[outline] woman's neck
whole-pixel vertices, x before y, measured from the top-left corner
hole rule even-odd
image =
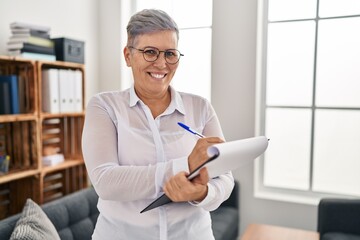
[[[171,93],[169,88],[167,91],[160,95],[160,94],[157,96],[149,96],[143,95],[140,93],[136,92],[138,96],[144,103],[144,104],[148,106],[152,114],[154,119],[165,111],[169,105],[171,101]]]

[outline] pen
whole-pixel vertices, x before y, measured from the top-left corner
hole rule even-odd
[[[191,133],[199,137],[200,138],[204,138],[205,136],[195,131],[188,126],[183,123],[179,122],[178,123],[179,127],[180,126]]]

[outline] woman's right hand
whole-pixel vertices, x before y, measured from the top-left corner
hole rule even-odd
[[[207,151],[208,147],[214,144],[222,143],[225,141],[218,137],[207,137],[205,138],[200,138],[193,149],[188,158],[188,164],[190,173],[194,171],[195,169],[208,160],[209,156],[208,157]]]

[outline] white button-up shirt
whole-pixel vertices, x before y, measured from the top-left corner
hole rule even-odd
[[[207,197],[201,202],[197,204],[187,202],[181,203],[170,203],[141,214],[140,211],[162,194],[162,187],[169,178],[181,171],[189,171],[187,159],[197,141],[196,137],[178,126],[177,122],[182,122],[206,136],[216,136],[223,138],[222,131],[217,117],[210,103],[205,99],[196,95],[177,92],[171,87],[171,103],[163,113],[154,119],[149,108],[138,98],[133,87],[127,90],[102,93],[98,94],[91,98],[87,107],[82,142],[83,154],[89,177],[99,197],[98,208],[100,213],[92,239],[110,240],[121,239],[147,240],[188,239],[210,240],[214,239],[211,228],[211,220],[209,212],[216,209],[230,195],[234,180],[231,172],[209,181]]]

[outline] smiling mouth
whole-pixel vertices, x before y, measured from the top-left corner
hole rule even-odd
[[[168,74],[161,74],[149,73],[150,76],[156,79],[162,79]]]

